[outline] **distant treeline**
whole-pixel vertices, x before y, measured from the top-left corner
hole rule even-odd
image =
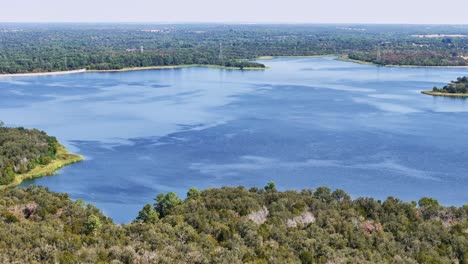
[[[131,67],[158,66],[189,64],[208,64],[241,68],[250,67],[264,67],[264,65],[249,61],[260,56],[302,56],[332,54],[347,55],[352,59],[362,60],[379,64],[418,65],[430,66],[467,65],[468,41],[468,28],[460,26],[433,26],[429,28],[424,26],[330,25],[221,25],[211,24],[189,25],[171,25],[151,24],[147,25],[99,24],[0,24],[0,73],[42,72],[72,70],[82,68],[104,70]],[[418,37],[417,34],[447,34],[442,37]]]
[[[433,92],[449,93],[456,94],[454,93],[459,93],[466,94],[468,91],[468,77],[464,76],[465,77],[458,77],[456,81],[453,81],[446,85],[441,88],[436,87],[436,85],[433,89]]]
[[[25,173],[36,167],[38,165],[45,165],[49,163],[55,158],[59,144],[55,137],[48,136],[45,132],[34,129],[31,130],[22,128],[5,128],[0,120],[0,185],[5,185],[13,182],[17,174]]]
[[[344,191],[320,187],[315,190],[278,192],[272,182],[264,188],[228,187],[204,190],[190,189],[185,200],[173,193],[161,194],[155,198],[154,204],[144,206],[133,223],[122,225],[116,225],[93,206],[79,200],[72,202],[66,194],[52,193],[41,187],[33,187],[0,191],[0,263],[238,263],[468,263],[468,205],[461,207],[442,207],[435,199],[425,198],[410,203],[391,197],[383,201],[366,198],[351,199]]]

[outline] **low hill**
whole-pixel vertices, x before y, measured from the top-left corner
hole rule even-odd
[[[91,205],[87,205],[81,200],[71,201],[66,194],[57,194],[40,187],[31,187],[27,189],[12,189],[0,191],[0,262],[5,263],[468,263],[468,205],[458,208],[440,206],[436,200],[424,197],[417,203],[407,203],[391,197],[383,201],[366,198],[351,199],[345,192],[321,187],[315,190],[291,191],[279,192],[271,182],[264,189],[237,187],[228,187],[204,190],[190,189],[184,201],[172,193],[158,195],[153,205],[145,205],[133,223],[125,225],[117,225]]]

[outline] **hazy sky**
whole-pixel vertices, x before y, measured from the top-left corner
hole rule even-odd
[[[310,23],[399,23],[468,24],[468,17],[465,13],[468,9],[468,0],[163,0],[35,0],[0,0],[0,22],[7,22],[247,22]]]

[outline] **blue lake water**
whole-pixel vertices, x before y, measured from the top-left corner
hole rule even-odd
[[[468,202],[468,101],[463,99],[436,97],[419,94],[420,90],[431,88],[468,73],[466,69],[376,67],[337,61],[332,58],[284,59],[264,61],[270,68],[264,71],[241,71],[195,68],[109,73],[97,73],[0,79],[0,117],[7,125],[39,128],[55,136],[71,150],[85,156],[85,161],[62,169],[57,175],[25,182],[22,186],[33,184],[48,186],[52,191],[67,192],[74,199],[80,198],[95,205],[117,222],[130,222],[145,203],[153,203],[153,198],[160,192],[176,191],[182,197],[191,186],[201,188],[238,185],[263,187],[268,181],[274,181],[280,190],[325,187],[342,188],[354,197],[371,196],[380,199],[392,196],[408,201],[425,196],[435,197],[446,205],[461,205]]]

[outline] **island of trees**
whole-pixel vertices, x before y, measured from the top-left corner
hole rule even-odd
[[[51,175],[58,169],[68,164],[80,161],[82,157],[68,153],[62,145],[60,145],[55,137],[49,136],[44,132],[36,129],[14,128],[4,127],[0,120],[0,188],[18,184],[25,179]]]
[[[269,183],[265,188],[224,187],[200,191],[194,188],[189,190],[185,199],[179,198],[175,193],[159,194],[152,203],[144,206],[134,221],[128,224],[116,225],[95,207],[80,200],[73,201],[65,194],[54,193],[40,187],[0,190],[0,262],[5,263],[337,263],[468,263],[468,205],[461,207],[444,207],[432,198],[423,198],[417,202],[404,202],[392,196],[383,201],[366,198],[351,199],[344,191],[320,187],[315,190],[307,189],[300,191],[277,191],[273,183]]]
[[[437,86],[433,87],[432,91],[422,91],[422,93],[430,95],[441,96],[453,96],[464,97],[468,97],[468,77],[464,76],[465,77],[458,77],[456,81],[452,81],[448,84],[442,87],[443,88],[438,88]]]
[[[455,66],[468,66],[468,28],[461,26],[373,25],[234,25],[212,24],[167,25],[107,24],[0,24],[0,74],[64,71],[81,69],[98,70],[110,70],[141,67],[183,65],[213,65],[246,69],[251,68],[265,68],[263,64],[252,61],[261,56],[293,56],[336,55],[348,59],[369,62],[382,65]]]

